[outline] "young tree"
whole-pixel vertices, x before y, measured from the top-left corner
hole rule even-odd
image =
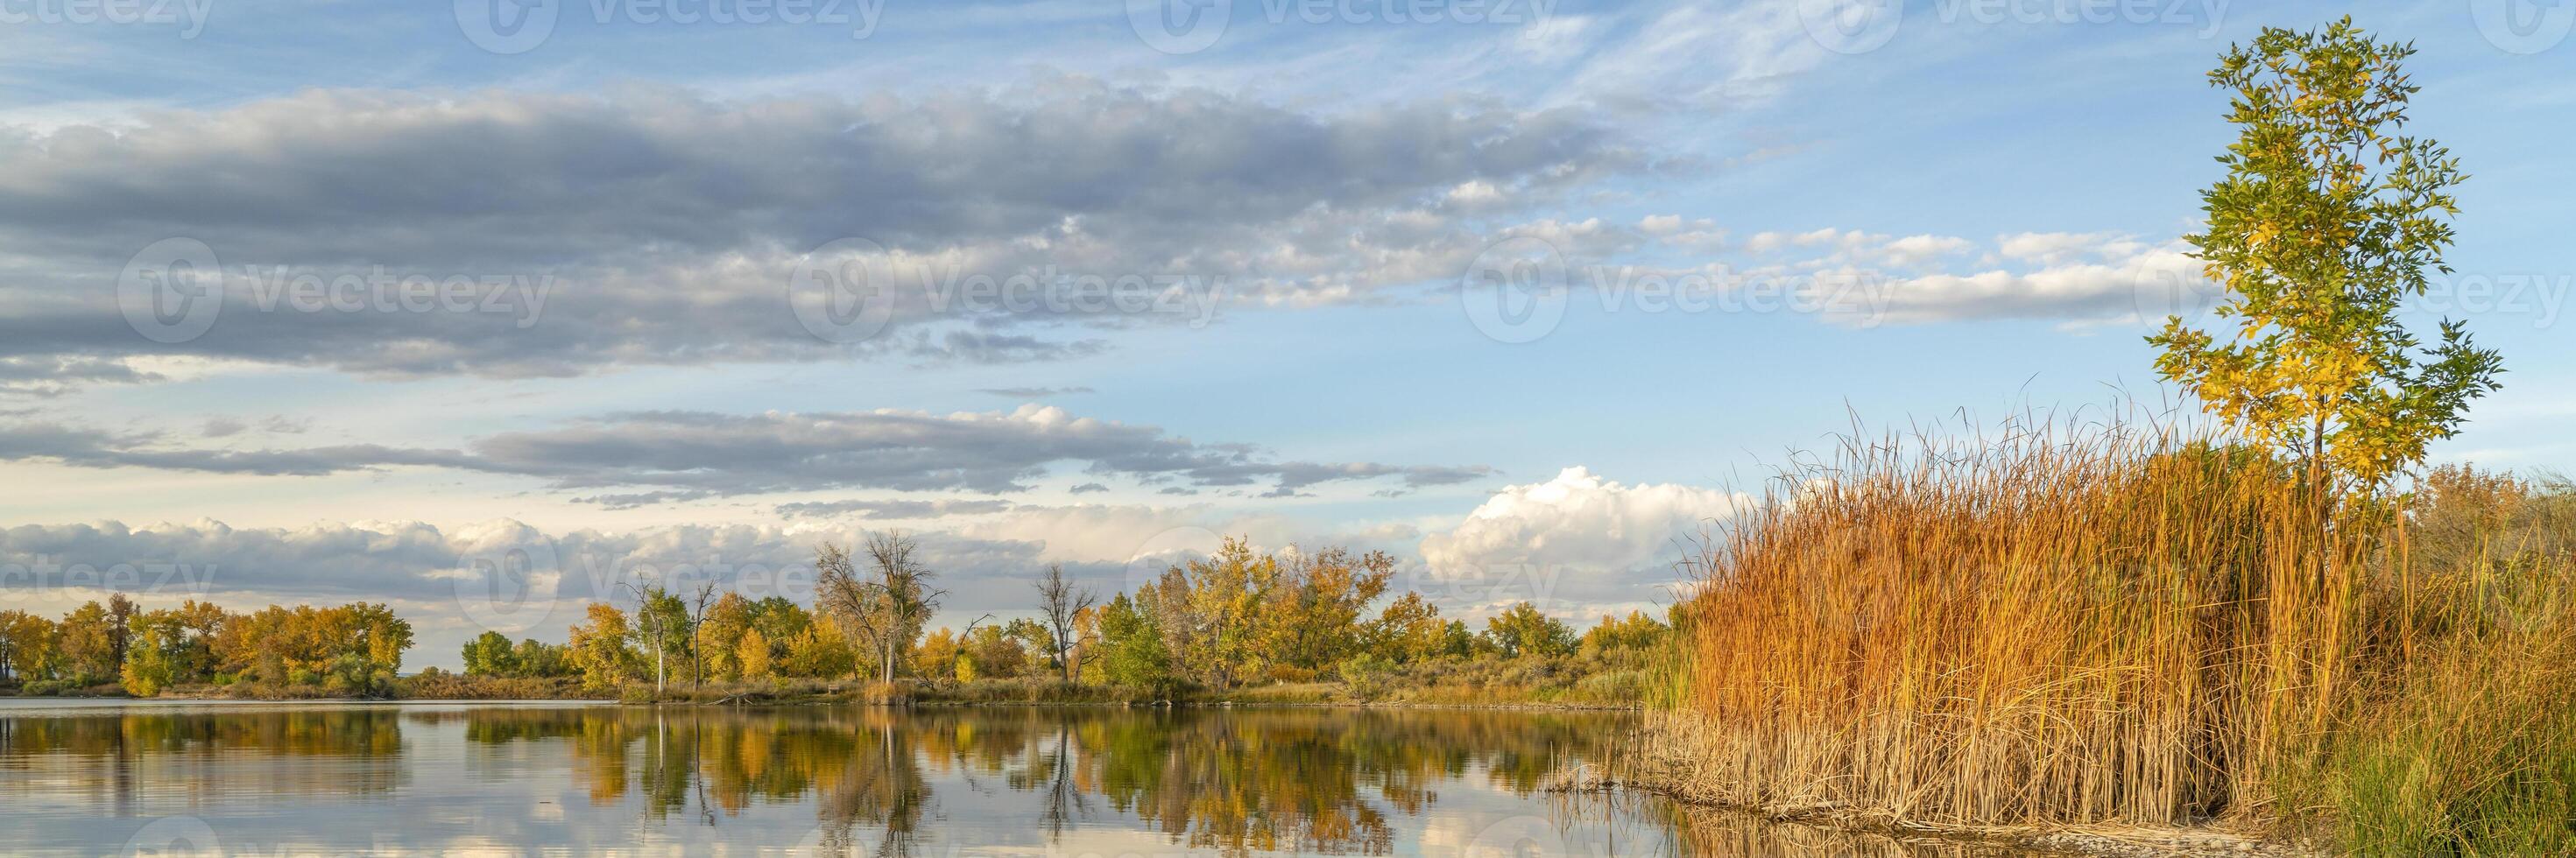
[[[2423,455],[2427,441],[2454,435],[2471,400],[2496,388],[2497,354],[2476,348],[2460,323],[2444,320],[2436,347],[2427,348],[2397,320],[2402,301],[2426,293],[2430,272],[2450,273],[2441,256],[2454,239],[2448,218],[2457,211],[2451,189],[2464,178],[2455,159],[2435,141],[2402,134],[2414,85],[2400,68],[2412,46],[2378,42],[2345,19],[2317,32],[2267,28],[2248,46],[2232,46],[2208,79],[2234,93],[2229,117],[2239,135],[2219,159],[2227,174],[2203,193],[2206,232],[2189,236],[2207,276],[2225,286],[2229,296],[2216,312],[2235,333],[2225,344],[2174,316],[2150,342],[2162,347],[2158,370],[2196,395],[2209,411],[2260,441],[2293,451],[2303,462],[2322,528],[2331,499],[2345,488],[2374,489]]]
[[[1045,575],[1036,582],[1042,615],[1051,633],[1046,651],[1051,667],[1067,681],[1075,679],[1071,654],[1077,640],[1075,627],[1077,616],[1094,605],[1096,598],[1090,591],[1078,588],[1066,578],[1061,564],[1050,564]]]

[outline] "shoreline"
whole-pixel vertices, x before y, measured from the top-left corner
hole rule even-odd
[[[244,705],[293,706],[418,705],[463,705],[689,707],[741,707],[841,706],[879,708],[1026,708],[1047,707],[1120,709],[1255,708],[1381,709],[1473,711],[1582,712],[1643,712],[1643,706],[1616,706],[1599,704],[1507,702],[1485,703],[1300,701],[1292,700],[1195,700],[1146,702],[1081,700],[924,700],[876,701],[814,697],[799,699],[743,701],[725,700],[627,700],[616,698],[403,697],[397,698],[329,697],[277,699],[165,694],[157,697],[50,695],[0,697],[0,712],[5,712],[13,701],[59,703],[59,708],[107,708],[127,706]]]

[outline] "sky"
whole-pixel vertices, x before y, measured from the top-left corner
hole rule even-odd
[[[487,629],[557,641],[585,603],[644,577],[810,599],[813,547],[898,530],[920,540],[946,591],[940,623],[1031,612],[1030,576],[1054,563],[1105,595],[1232,536],[1266,550],[1384,550],[1450,614],[1477,619],[1523,599],[1569,621],[1668,604],[1694,544],[1844,432],[2171,409],[2142,338],[2171,313],[2201,316],[2217,298],[2183,249],[2231,131],[2205,74],[2231,42],[2342,17],[2416,48],[2411,132],[2441,140],[2465,166],[2451,267],[2409,317],[2463,319],[2509,372],[2433,459],[2534,472],[2576,464],[2576,352],[2562,320],[2575,272],[2563,191],[2576,185],[2576,4],[2017,0],[1593,3],[1576,0],[1175,0],[921,3],[902,0],[495,0],[390,4],[305,0],[0,0],[0,486],[0,600],[52,614],[120,589],[148,604],[385,601],[413,620],[421,642],[406,664],[456,667],[458,643]]]

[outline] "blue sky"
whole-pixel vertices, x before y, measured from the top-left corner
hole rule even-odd
[[[25,0],[0,5],[0,481],[0,562],[13,600],[52,611],[94,596],[112,567],[144,569],[146,601],[395,600],[424,627],[420,664],[452,664],[453,642],[487,627],[555,639],[574,612],[484,606],[478,560],[538,557],[536,607],[573,603],[628,569],[791,567],[817,542],[893,527],[920,534],[951,579],[950,621],[1022,608],[1028,573],[1061,562],[1104,589],[1226,533],[1272,547],[1344,544],[1391,551],[1454,612],[1472,616],[1527,597],[1566,617],[1661,603],[1689,536],[1743,504],[1777,465],[1847,429],[2160,400],[2140,317],[2201,304],[2178,248],[2230,132],[2203,75],[2230,41],[2341,16],[2416,45],[2414,131],[2446,142],[2466,166],[2452,276],[2423,315],[2461,317],[2508,361],[2506,383],[2434,457],[2533,470],[2575,462],[2576,361],[2564,329],[2576,59],[2568,4],[1967,3],[1235,3],[813,3],[804,22],[741,23],[779,4],[581,2],[92,4]],[[222,288],[206,327],[147,336],[135,297],[168,282]],[[306,307],[262,289],[374,276],[445,285],[456,306],[348,292]],[[1493,272],[1566,281],[1562,307],[1496,328]],[[940,299],[937,284],[1061,274],[1024,306]],[[1162,302],[1088,309],[1068,303],[1082,278],[1136,281]],[[867,274],[858,329],[813,313],[846,271]],[[1706,306],[1666,306],[1637,283],[1713,284]],[[537,15],[512,38],[491,35],[494,12]]]

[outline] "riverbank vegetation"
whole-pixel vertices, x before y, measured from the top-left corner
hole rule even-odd
[[[383,696],[393,693],[403,654],[412,644],[412,626],[381,604],[357,603],[335,607],[271,606],[247,614],[192,599],[175,608],[144,610],[120,593],[105,602],[88,602],[57,620],[22,611],[0,611],[0,686],[28,695],[153,696],[172,688],[208,689],[225,696],[269,698]]]
[[[1703,591],[1683,606],[1690,664],[1646,754],[1653,777],[1684,796],[1715,803],[1963,825],[2082,824],[2168,825],[2223,821],[2374,853],[2566,854],[2576,813],[2576,489],[2453,468],[2433,472],[2400,502],[2346,505],[2320,535],[2298,464],[2242,447],[2027,434],[1969,449],[1889,443],[1846,450],[1830,482],[1804,482],[1734,528],[1702,558]]]
[[[547,692],[616,699],[739,702],[811,700],[938,703],[1229,702],[1636,706],[1672,643],[1666,623],[1640,612],[1605,618],[1584,634],[1522,601],[1472,629],[1415,592],[1387,598],[1393,558],[1334,549],[1261,553],[1234,539],[1211,556],[1173,565],[1153,581],[1103,602],[1051,567],[1033,577],[1031,616],[924,631],[917,606],[937,604],[936,575],[914,563],[909,541],[887,533],[856,554],[827,544],[818,554],[823,596],[814,610],[783,598],[752,600],[730,593],[689,596],[646,583],[633,610],[608,602],[590,604],[561,647],[487,633],[465,646],[465,675],[430,675],[411,683],[421,697],[517,696]]]

